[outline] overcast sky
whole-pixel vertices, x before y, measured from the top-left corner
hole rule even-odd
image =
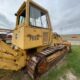
[[[48,9],[51,19],[53,30],[53,31],[58,33],[61,34],[80,34],[80,0],[33,0],[38,3],[47,9]],[[25,0],[0,0],[0,28],[9,28],[11,29],[15,27],[15,19],[16,19],[14,15],[17,11],[20,6],[23,2]]]

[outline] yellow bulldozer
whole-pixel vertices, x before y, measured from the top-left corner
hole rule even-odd
[[[27,71],[31,78],[35,80],[40,77],[40,76],[46,72],[53,66],[59,62],[68,52],[67,46],[65,45],[61,45],[61,44],[57,46],[52,45],[54,42],[52,28],[50,21],[49,15],[47,10],[43,8],[39,5],[31,0],[26,0],[28,1],[24,2],[18,11],[15,15],[16,15],[16,27],[13,32],[12,43],[12,45],[10,46],[5,43],[4,42],[0,40],[0,69],[10,70],[17,71],[23,69],[25,67]]]

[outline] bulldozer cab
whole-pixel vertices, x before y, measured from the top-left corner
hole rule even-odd
[[[16,20],[16,27],[14,31],[13,40],[12,39],[13,44],[23,49],[35,48],[36,47],[42,46],[49,45],[51,40],[50,41],[51,27],[49,16],[48,11],[37,4],[31,0],[27,0],[27,1],[23,3],[23,4],[18,11],[16,15],[17,19]]]

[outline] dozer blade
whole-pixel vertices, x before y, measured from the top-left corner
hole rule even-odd
[[[57,62],[61,60],[64,56],[64,54],[65,56],[67,52],[68,52],[66,47],[63,45],[62,45],[55,47],[51,47],[39,53],[37,53],[37,55],[31,58],[29,62],[28,61],[27,69],[28,73],[31,77],[31,78],[35,80],[40,77],[40,76],[46,72],[53,66],[56,64],[57,64]]]
[[[17,51],[13,49],[8,45],[2,41],[0,39],[0,69],[4,69],[17,71],[26,65],[26,55],[24,51],[19,49]]]

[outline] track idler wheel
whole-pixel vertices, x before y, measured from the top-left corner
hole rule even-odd
[[[43,59],[38,63],[37,68],[37,73],[40,75],[44,73],[48,70],[48,64],[46,59]]]

